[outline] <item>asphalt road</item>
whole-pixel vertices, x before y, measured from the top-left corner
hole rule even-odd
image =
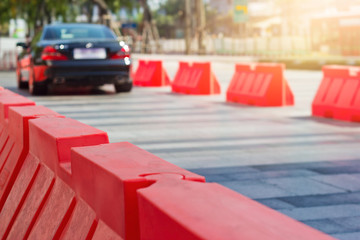
[[[360,161],[359,155],[360,123],[348,123],[311,117],[311,103],[322,78],[321,71],[286,71],[285,75],[295,95],[295,106],[279,108],[260,108],[225,103],[225,93],[234,71],[235,62],[252,60],[247,58],[219,57],[148,56],[134,55],[135,67],[139,58],[163,59],[165,68],[172,79],[176,72],[179,60],[190,60],[211,61],[214,72],[221,84],[223,94],[216,96],[193,96],[173,94],[169,87],[159,88],[145,88],[135,87],[131,93],[115,94],[112,86],[105,86],[97,90],[81,89],[56,89],[48,96],[32,97],[25,91],[16,89],[15,74],[10,72],[0,72],[0,85],[34,100],[39,105],[44,105],[64,115],[108,132],[111,142],[128,141],[170,162],[203,175],[210,181],[217,182],[267,205],[311,226],[341,239],[360,239]]]

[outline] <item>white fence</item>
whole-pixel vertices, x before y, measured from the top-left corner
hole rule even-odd
[[[273,37],[271,38],[260,37],[256,38],[237,39],[233,38],[209,38],[205,39],[206,54],[244,55],[299,55],[309,53],[311,50],[311,46],[310,41],[303,37]],[[162,53],[185,53],[185,39],[161,39],[160,44]],[[132,46],[134,52],[141,52],[141,42],[139,41]],[[197,41],[193,40],[191,44],[191,51],[196,54]],[[156,49],[155,43],[152,42],[149,49],[151,53],[155,53]]]
[[[25,40],[23,39],[19,39],[4,37],[0,37],[0,70],[14,70],[16,66],[16,43],[18,42],[22,42]]]
[[[205,39],[206,54],[229,55],[265,56],[296,56],[311,53],[311,46],[309,38],[299,37],[262,37],[241,39],[229,38],[213,38],[209,37]],[[16,63],[15,58],[16,43],[20,41],[25,41],[22,39],[17,39],[0,37],[0,69],[6,70],[13,69]],[[156,52],[156,47],[155,42],[151,42],[149,52],[152,53],[159,53],[170,54],[174,53],[181,54],[185,52],[185,39],[161,39],[160,41],[161,51]],[[141,53],[141,41],[134,42],[130,37],[123,37],[123,40],[131,46],[134,53]],[[191,41],[191,53],[196,54],[198,49],[196,40]]]

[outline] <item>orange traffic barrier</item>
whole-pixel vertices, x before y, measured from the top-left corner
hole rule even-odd
[[[76,148],[72,148],[72,170],[74,182],[79,195],[91,206],[102,220],[117,233],[125,239],[139,239],[139,230],[138,211],[136,195],[136,190],[151,185],[155,180],[148,178],[154,175],[168,174],[178,176],[184,179],[199,181],[205,181],[203,177],[180,168],[157,157],[129,143],[123,143],[116,143],[90,147]]]
[[[284,68],[284,64],[262,64],[237,64],[236,67],[235,73],[228,88],[226,98],[227,102],[232,102],[250,105],[261,106],[281,106],[294,105],[294,96],[283,74]]]
[[[211,66],[210,62],[202,63],[195,63],[179,62],[179,68],[175,76],[175,78],[172,84],[172,91],[178,93],[197,95],[203,95],[220,94],[221,93],[219,82],[214,74],[211,70]]]
[[[360,122],[360,67],[336,66],[323,66],[323,78],[312,104],[312,115],[320,117],[332,118],[345,121],[353,121]]]
[[[138,195],[141,239],[155,239],[159,240],[176,239],[192,239],[196,240],[205,239],[252,239],[256,240],[269,239],[276,239],[281,240],[296,239],[300,240],[305,239],[332,240],[335,239],[302,223],[296,221],[280,213],[220,185],[213,183],[202,183],[169,178],[164,179],[163,176],[158,176],[158,181],[146,188],[137,190]]]
[[[153,61],[139,60],[139,65],[137,70],[133,77],[133,81],[134,85],[138,86],[149,87],[155,87],[166,86],[170,85],[170,82],[169,77],[165,69],[163,68],[162,61]]]

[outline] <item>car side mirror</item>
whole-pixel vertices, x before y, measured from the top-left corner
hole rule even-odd
[[[18,47],[21,47],[25,49],[29,47],[28,46],[25,42],[20,42],[16,43],[17,48]]]

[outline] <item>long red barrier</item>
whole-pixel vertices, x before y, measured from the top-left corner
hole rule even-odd
[[[39,106],[18,106],[8,107],[7,118],[3,117],[7,139],[4,145],[10,151],[6,155],[3,149],[0,155],[0,183],[5,183],[5,192],[0,186],[0,200],[2,204],[0,208],[0,239],[93,239],[97,240],[136,239],[284,239],[333,239],[326,235],[219,185],[206,183],[204,178],[165,161],[127,142],[109,144],[107,134],[104,132],[71,119],[65,118],[47,108]],[[0,105],[5,110],[4,103],[10,99],[10,103],[23,100],[16,95],[0,96]],[[2,110],[4,117],[6,111]]]
[[[215,183],[200,183],[159,176],[158,181],[149,187],[138,190],[141,239],[171,240],[189,239],[194,240],[207,239],[211,240],[224,239],[244,239],[251,240],[276,239],[280,240],[297,239],[301,240],[306,239],[329,240],[334,238],[309,227],[233,191]]]
[[[139,65],[137,70],[135,74],[134,75],[133,82],[135,86],[152,87],[157,87],[166,86],[170,85],[170,80],[168,75],[165,69],[163,68],[162,61],[139,60]]]
[[[174,80],[172,84],[172,91],[178,93],[188,94],[195,95],[203,95],[220,94],[221,90],[220,89],[220,85],[215,75],[211,70],[211,66],[210,62],[202,63],[195,63],[179,62],[179,68],[175,76]]]
[[[283,74],[284,68],[284,64],[264,64],[260,63],[258,64],[237,64],[236,66],[235,73],[228,88],[226,98],[227,102],[232,102],[250,105],[261,106],[281,106],[294,105],[294,96]]]
[[[353,121],[360,122],[360,67],[336,66],[323,66],[323,73],[324,76],[312,104],[312,115],[320,117],[332,118],[345,121]]]
[[[93,208],[100,218],[121,236],[126,239],[139,239],[139,234],[138,211],[136,193],[136,189],[147,187],[155,182],[147,177],[153,175],[160,175],[166,173],[180,176],[185,179],[197,181],[204,181],[203,177],[187,171],[165,161],[129,143],[124,142],[83,148],[73,148],[72,155],[72,165],[75,188],[79,195]]]

